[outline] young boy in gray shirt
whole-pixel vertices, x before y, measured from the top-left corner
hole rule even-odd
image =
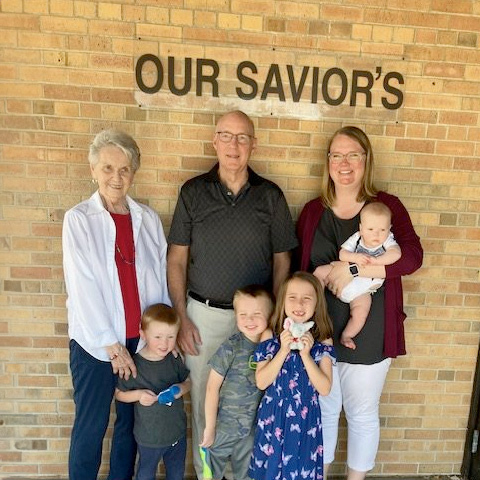
[[[140,335],[146,344],[133,358],[137,368],[137,378],[119,379],[115,395],[117,400],[128,403],[136,402],[134,409],[134,436],[138,446],[139,460],[137,469],[136,480],[154,480],[159,462],[163,459],[167,480],[183,480],[185,467],[187,422],[182,398],[190,389],[189,371],[185,366],[180,356],[174,356],[172,352],[175,348],[180,321],[174,309],[164,304],[154,304],[146,309],[142,316]]]
[[[253,285],[235,291],[233,302],[238,332],[225,341],[209,361],[211,368],[207,384],[205,402],[205,429],[200,447],[208,448],[213,480],[222,480],[227,462],[231,461],[234,480],[247,480],[255,428],[256,412],[263,392],[256,387],[255,378],[255,365],[253,355],[262,334],[267,327],[273,308],[272,296],[264,287]]]

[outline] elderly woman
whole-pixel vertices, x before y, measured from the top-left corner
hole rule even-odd
[[[126,378],[137,373],[131,355],[143,346],[139,338],[140,317],[144,308],[154,303],[169,303],[166,279],[166,242],[161,222],[157,214],[150,208],[134,201],[127,194],[140,164],[140,151],[135,141],[127,134],[113,129],[98,133],[90,147],[89,158],[92,181],[99,189],[88,199],[78,204],[66,213],[63,228],[64,271],[68,298],[67,302],[70,345],[70,364],[73,382],[75,407],[75,420],[72,432],[69,462],[69,480],[96,480],[101,461],[102,443],[109,421],[110,408],[118,376]],[[132,480],[136,453],[136,444],[133,437],[133,405],[116,401],[116,417],[110,459],[110,480]]]
[[[423,251],[406,209],[397,197],[377,190],[373,182],[374,165],[372,147],[366,134],[357,127],[347,126],[334,133],[328,145],[328,156],[325,166],[321,196],[307,203],[300,216],[297,228],[300,245],[301,268],[313,272],[321,279],[325,279],[327,305],[334,329],[334,342],[337,353],[338,366],[334,370],[334,381],[330,395],[322,398],[322,417],[325,443],[324,458],[326,470],[333,460],[337,440],[339,415],[343,405],[348,425],[348,441],[347,448],[348,480],[363,480],[367,472],[374,467],[379,441],[379,402],[384,383],[392,358],[406,354],[403,324],[404,318],[401,276],[411,274],[422,265]],[[359,228],[359,212],[365,204],[375,200],[385,203],[392,211],[392,232],[401,249],[401,259],[392,264],[385,266],[359,265],[336,261],[342,243]],[[365,326],[355,338],[356,349],[347,348],[340,343],[340,336],[350,316],[349,305],[340,301],[336,296],[357,275],[363,277],[385,278],[384,284],[372,297],[372,305]]]

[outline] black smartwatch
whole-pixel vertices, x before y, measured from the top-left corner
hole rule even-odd
[[[353,277],[357,277],[359,274],[358,265],[354,263],[349,263],[349,267],[350,273],[351,273]]]

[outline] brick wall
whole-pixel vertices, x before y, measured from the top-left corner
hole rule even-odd
[[[327,137],[343,123],[364,127],[372,139],[378,163],[376,179],[381,187],[399,196],[409,210],[426,252],[423,269],[405,280],[408,355],[394,361],[381,402],[382,435],[375,473],[392,475],[453,474],[460,471],[478,344],[480,293],[479,278],[480,256],[480,125],[480,2],[473,0],[363,0],[292,1],[250,0],[116,0],[106,2],[66,0],[2,0],[0,4],[0,443],[0,478],[65,478],[73,406],[68,361],[64,283],[62,274],[61,229],[64,211],[92,193],[86,152],[93,135],[107,126],[121,127],[135,136],[143,152],[143,162],[131,194],[156,209],[168,230],[180,184],[214,163],[211,139],[217,114],[239,107],[253,115],[260,143],[253,162],[255,169],[283,187],[295,217],[305,202],[318,194]],[[173,96],[165,86],[155,95],[144,94],[137,86],[134,73],[137,59],[145,54],[154,54],[166,65],[168,55],[177,60],[175,81],[183,85],[185,58],[215,60],[220,67],[218,98],[207,85],[202,95]],[[285,103],[274,94],[248,101],[235,97],[236,67],[241,60],[257,65],[260,92],[271,64],[279,65],[283,85],[288,85],[286,65],[293,65],[297,83],[304,66],[311,66],[301,101],[295,104],[288,89]],[[396,110],[382,107],[382,83],[374,79],[371,108],[362,94],[355,105],[349,106],[352,70],[376,73],[379,66],[382,74],[396,70],[404,77],[402,106]],[[311,103],[313,67],[318,67],[320,79],[329,68],[345,71],[349,84],[345,102],[330,106],[319,96],[318,103]],[[346,437],[343,433],[335,472],[342,472]],[[330,85],[332,98],[338,98],[341,87],[336,76]],[[155,79],[149,63],[144,72],[146,82]]]

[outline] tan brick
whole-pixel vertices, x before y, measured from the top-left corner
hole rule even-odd
[[[122,20],[122,5],[113,3],[99,2],[98,5],[98,19],[115,20]]]
[[[242,15],[241,20],[241,28],[244,30],[258,31],[262,31],[263,29],[263,19],[261,16],[255,15]]]
[[[6,4],[2,5],[2,11],[5,12],[11,13],[15,12],[18,13],[22,13],[23,11],[23,2],[20,0],[14,0],[12,1],[11,1]]]
[[[318,117],[299,120],[272,113],[254,115],[259,145],[251,165],[255,170],[280,184],[296,217],[305,202],[319,193],[328,136],[346,122],[363,126],[371,136],[377,159],[376,179],[381,187],[399,196],[408,209],[425,250],[424,267],[413,276],[403,278],[408,356],[395,360],[381,399],[382,442],[374,473],[413,476],[424,472],[438,475],[448,465],[449,473],[459,472],[478,345],[480,296],[478,289],[480,202],[478,165],[479,55],[477,51],[480,8],[474,2],[434,0],[430,5],[413,0],[373,0],[366,5],[347,1],[349,5],[248,0],[170,0],[167,8],[156,0],[99,2],[60,0],[16,1],[3,5],[0,26],[4,28],[0,93],[5,100],[0,105],[0,172],[3,178],[0,199],[0,274],[3,289],[0,298],[0,356],[8,369],[0,378],[4,398],[1,407],[8,411],[13,406],[35,418],[36,428],[21,428],[24,417],[18,417],[15,429],[3,428],[12,442],[0,443],[0,456],[16,443],[31,454],[50,453],[45,457],[28,457],[35,463],[2,462],[1,473],[35,478],[41,475],[66,477],[66,458],[73,413],[61,252],[61,222],[65,210],[92,194],[86,155],[93,134],[111,124],[133,133],[141,146],[143,164],[131,193],[160,212],[167,232],[181,183],[211,167],[215,160],[210,133],[223,110],[196,97],[194,102],[168,106],[156,101],[139,108],[133,92],[135,60],[144,53],[175,57],[179,69],[184,57],[216,59],[221,69],[220,92],[236,91],[236,62],[246,58],[257,64],[260,90],[270,64],[277,62],[283,74],[286,65],[293,65],[297,75],[303,65],[319,68],[319,83],[326,69],[338,66],[346,71],[350,90],[351,70],[398,71],[405,77],[404,103],[398,111],[385,111],[378,101],[383,94],[381,79],[373,85],[374,108],[348,106],[348,97],[342,106],[326,107],[319,94]],[[56,380],[55,388],[18,385],[18,379],[48,377]],[[343,473],[347,433],[342,420],[336,473]],[[49,451],[35,449],[34,439],[49,438]],[[108,441],[100,474],[108,474]],[[49,271],[48,279],[33,272],[44,267]],[[449,418],[448,429],[437,425],[441,417]],[[187,470],[193,475],[190,457]]]

